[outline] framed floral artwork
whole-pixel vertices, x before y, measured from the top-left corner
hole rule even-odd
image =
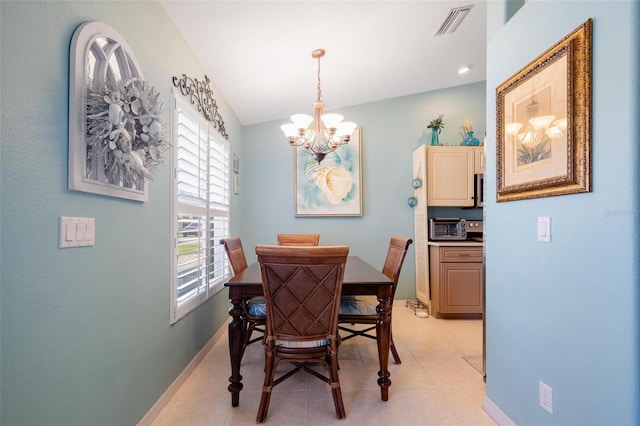
[[[497,138],[496,143],[496,185],[498,202],[589,192],[591,188],[591,45],[592,21],[588,20],[497,88],[496,95]]]
[[[319,163],[303,150],[295,148],[294,155],[294,189],[295,217],[330,216],[362,216],[362,172],[361,149],[361,128],[355,128],[350,141],[329,154]]]

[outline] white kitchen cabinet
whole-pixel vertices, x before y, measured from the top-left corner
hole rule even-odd
[[[484,147],[438,146],[431,146],[426,148],[427,160],[427,206],[468,207],[474,205],[474,178],[475,174],[484,172]]]
[[[473,206],[474,182],[472,172],[475,168],[474,152],[471,148],[452,146],[437,146],[427,148],[427,206]]]
[[[473,147],[474,155],[474,174],[483,174],[485,170],[485,146],[481,146],[477,147]]]

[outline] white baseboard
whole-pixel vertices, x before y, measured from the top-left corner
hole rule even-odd
[[[500,426],[517,426],[515,422],[514,422],[494,403],[485,395],[483,402],[483,408],[494,421]]]
[[[170,400],[174,396],[190,375],[200,363],[227,329],[227,324],[225,323],[212,337],[198,353],[194,357],[156,402],[140,421],[138,422],[137,426],[150,426]]]

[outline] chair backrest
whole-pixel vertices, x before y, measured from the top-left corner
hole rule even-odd
[[[335,342],[337,337],[337,321],[345,266],[349,250],[348,246],[290,247],[267,245],[256,245],[256,252],[261,268],[263,289],[266,303],[267,316],[266,327],[268,342],[273,340],[302,342],[329,339]]]
[[[234,275],[247,268],[247,263],[246,259],[240,238],[236,237],[229,238],[220,240],[220,244],[223,244],[228,256]]]
[[[386,259],[383,268],[382,272],[395,283],[397,284],[403,263],[409,246],[412,242],[412,239],[395,236],[393,236],[390,241]]]
[[[320,234],[278,234],[277,237],[278,241],[278,245],[283,246],[318,246],[319,242]]]

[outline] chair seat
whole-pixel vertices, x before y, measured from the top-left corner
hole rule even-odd
[[[254,317],[266,317],[266,302],[263,296],[257,296],[252,298],[246,302],[246,312],[250,315]]]
[[[339,316],[352,315],[377,316],[378,314],[375,308],[379,305],[377,298],[374,296],[343,296],[341,298],[339,312]]]
[[[311,341],[303,342],[297,342],[280,340],[276,340],[276,346],[284,348],[313,348],[325,346],[329,345],[330,341],[329,339],[324,339],[322,340]]]

